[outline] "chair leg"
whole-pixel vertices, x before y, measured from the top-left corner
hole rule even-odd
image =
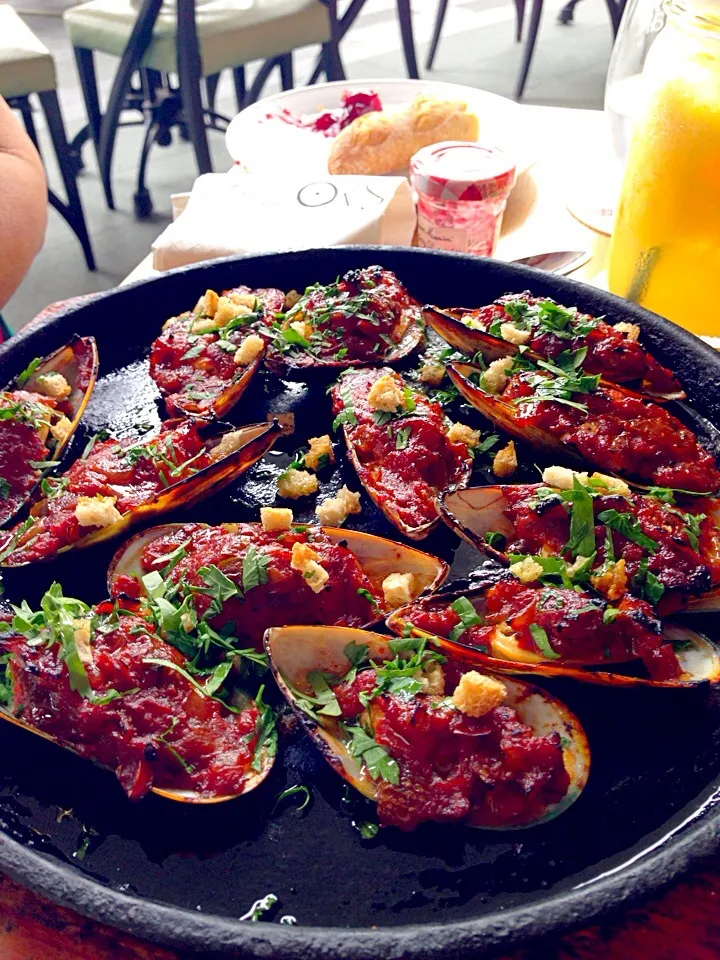
[[[88,49],[75,47],[74,51],[77,69],[84,99],[90,135],[93,141],[96,154],[99,160],[99,148],[102,118],[99,101],[93,51]],[[75,144],[78,138],[72,142]]]
[[[177,9],[177,49],[179,86],[185,120],[194,150],[199,173],[204,174],[212,172],[212,164],[209,150],[203,105],[201,96],[202,64],[197,32],[194,0],[178,0]]]
[[[293,56],[292,51],[282,55],[278,58],[282,90],[285,91],[292,90],[294,86]]]
[[[620,21],[622,14],[624,5],[621,0],[606,0],[606,3],[610,17],[613,33],[616,38],[618,32]]]
[[[246,78],[244,66],[240,66],[233,69],[233,78],[237,108],[239,112],[245,107],[246,90]]]
[[[258,100],[267,81],[273,69],[279,65],[279,57],[275,57],[264,61],[261,65],[246,96],[245,103],[247,105],[254,103]]]
[[[529,31],[524,47],[520,71],[515,93],[515,99],[519,101],[522,98],[528,77],[538,33],[543,5],[543,0],[532,0]]]
[[[153,208],[151,196],[145,184],[145,177],[150,150],[157,137],[159,125],[155,119],[148,118],[145,125],[145,131],[138,170],[137,190],[133,198],[136,219],[140,220],[150,218]]]
[[[13,104],[20,110],[25,128],[37,151],[41,153],[31,105],[29,97],[23,96],[15,100]]]
[[[322,51],[316,62],[313,72],[306,85],[313,85],[318,81],[322,73],[326,74],[327,79],[341,81],[347,79],[342,62],[339,49],[339,44],[355,21],[365,4],[367,0],[352,0],[341,19],[337,16],[337,0],[324,0],[328,13],[331,37],[329,41],[322,45]]]
[[[397,12],[399,21],[408,77],[412,79],[419,79],[419,72],[416,57],[413,33],[411,4],[409,0],[397,0]]]
[[[221,73],[217,73],[210,76],[205,79],[206,94],[208,109],[212,112],[216,111],[215,110],[216,95]]]
[[[433,33],[425,64],[427,71],[432,69],[439,42],[448,4],[448,0],[440,0],[437,10]]]
[[[96,267],[81,200],[77,186],[75,173],[69,156],[67,139],[56,91],[51,90],[38,93],[45,116],[65,188],[68,204],[59,206],[50,198],[52,203],[62,214],[77,236],[83,250],[88,269],[94,271]]]
[[[514,0],[516,9],[516,42],[521,42],[524,22],[526,0]]]

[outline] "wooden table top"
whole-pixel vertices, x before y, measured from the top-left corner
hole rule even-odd
[[[593,249],[594,259],[577,277],[601,286],[608,241],[580,225],[567,211],[565,201],[579,183],[596,183],[609,155],[603,115],[598,112],[527,106],[524,111],[530,137],[542,130],[537,164],[518,186],[508,210],[504,234],[498,253],[506,260],[543,251],[566,249]],[[508,954],[499,960],[717,960],[720,955],[720,857],[715,857],[702,869],[645,904],[622,911],[603,923]],[[0,875],[0,960],[190,960],[198,954],[181,954],[154,946],[56,906]],[[150,255],[136,269],[125,282],[154,275]],[[589,154],[591,163],[581,166]]]

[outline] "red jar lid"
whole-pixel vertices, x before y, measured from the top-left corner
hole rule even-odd
[[[456,141],[449,141],[431,145],[422,149],[412,157],[410,168],[412,185],[417,192],[438,200],[453,201],[482,201],[508,195],[514,183],[516,169],[514,161],[500,149],[475,143]]]

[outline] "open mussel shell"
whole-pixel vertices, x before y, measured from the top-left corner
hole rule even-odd
[[[420,540],[425,538],[440,525],[441,519],[439,515],[419,526],[409,526],[400,516],[394,505],[392,498],[384,491],[378,490],[363,481],[364,466],[361,462],[352,440],[352,429],[346,424],[343,429],[348,458],[354,468],[363,487],[374,503],[390,523],[394,526],[406,537],[413,540]],[[464,466],[460,477],[453,485],[453,489],[461,489],[466,486],[472,473],[472,462],[468,461]]]
[[[45,441],[51,460],[59,459],[75,433],[91,396],[97,379],[99,364],[98,353],[95,339],[91,337],[84,338],[76,335],[65,345],[42,360],[27,380],[19,386],[15,380],[6,385],[6,391],[19,390],[42,393],[38,388],[38,378],[44,374],[60,373],[71,387],[71,393],[62,404],[68,412],[71,425],[65,437],[59,442],[49,432]],[[5,524],[12,520],[31,499],[37,487],[37,482],[21,501],[8,506],[7,511],[0,510],[0,523]],[[36,471],[38,484],[42,472]]]
[[[206,442],[206,449],[212,449],[220,443],[224,435],[230,432],[241,435],[242,441],[239,448],[194,474],[163,490],[149,502],[140,504],[122,516],[120,521],[90,533],[75,542],[61,548],[57,553],[62,553],[68,550],[84,548],[115,537],[130,527],[175,509],[184,509],[208,497],[226,486],[254,465],[271,447],[282,432],[282,428],[277,421],[253,424],[238,428],[226,423],[212,422],[204,424],[198,429]],[[46,502],[42,500],[33,506],[31,516],[42,517]],[[18,540],[18,545],[25,546],[35,533],[32,527]],[[183,421],[167,421],[163,427],[172,428]],[[10,555],[0,566],[13,566]]]
[[[333,769],[368,799],[377,800],[376,784],[360,761],[349,753],[349,739],[335,717],[322,716],[317,721],[298,707],[296,691],[313,694],[308,675],[317,671],[341,677],[352,667],[344,649],[351,643],[367,646],[370,659],[379,662],[393,657],[386,637],[365,631],[338,627],[293,626],[269,629],[265,635],[265,647],[278,686],[316,746]],[[497,829],[515,829],[544,822],[564,811],[581,793],[587,781],[590,762],[590,751],[587,738],[578,720],[565,705],[544,691],[524,682],[502,677],[509,693],[506,704],[517,710],[521,720],[541,736],[557,730],[562,740],[564,762],[571,780],[566,796],[532,823]]]
[[[344,543],[357,558],[364,572],[376,587],[380,588],[384,579],[392,573],[413,573],[415,598],[439,588],[446,578],[449,570],[447,563],[412,547],[362,532],[323,526],[321,531],[336,543]],[[158,539],[182,529],[183,524],[174,523],[161,525],[142,531],[123,544],[113,557],[108,570],[108,589],[111,594],[118,578],[123,577],[140,580],[144,573],[141,563],[142,553],[148,545]],[[368,622],[367,627],[377,622],[385,616],[380,612],[378,617]],[[318,595],[318,602],[322,604],[322,595]]]
[[[235,799],[252,791],[267,777],[274,763],[274,757],[264,752],[262,756],[262,765],[260,771],[254,771],[247,777],[241,794],[233,795],[205,796],[190,790],[172,789],[153,787],[150,792],[169,800],[177,802],[200,805],[215,804]],[[34,735],[42,738],[72,753],[80,756],[72,746],[57,739],[48,733],[33,726],[3,709],[0,709],[0,721],[6,721]]]
[[[240,399],[262,365],[265,349],[246,367],[242,371],[241,375],[232,381],[225,389],[221,391],[209,405],[205,406],[189,398],[175,401],[173,406],[185,416],[207,419],[211,418],[218,419],[228,414]]]
[[[424,326],[413,317],[399,342],[386,353],[378,352],[377,358],[365,359],[337,360],[330,358],[318,358],[305,351],[298,351],[291,355],[280,353],[271,347],[267,351],[265,366],[272,372],[292,380],[297,379],[301,380],[313,375],[334,375],[345,369],[383,366],[396,364],[416,351],[424,341]],[[383,347],[385,342],[380,341]]]
[[[539,654],[523,651],[524,660],[498,658],[467,644],[434,635],[413,625],[413,618],[419,611],[445,607],[461,596],[469,600],[480,615],[484,615],[484,586],[463,591],[447,592],[418,600],[397,609],[386,620],[386,627],[398,636],[410,635],[427,638],[436,648],[449,657],[495,673],[576,679],[582,682],[619,687],[688,688],[720,682],[720,653],[717,647],[701,634],[678,624],[667,623],[663,624],[663,637],[673,645],[683,673],[676,679],[658,680],[600,669],[596,669],[597,665],[571,660],[546,660]]]
[[[436,333],[457,350],[471,357],[480,353],[487,363],[505,357],[513,357],[519,353],[518,346],[485,331],[468,327],[462,319],[473,314],[473,310],[460,308],[442,310],[432,305],[426,305],[423,309],[423,316],[426,322]],[[657,392],[645,386],[628,387],[624,384],[618,385],[637,396],[660,401],[680,400],[685,398],[686,394],[681,388],[668,392]],[[529,348],[524,355],[535,361],[550,359]],[[604,382],[613,387],[618,386],[611,378],[603,377]]]

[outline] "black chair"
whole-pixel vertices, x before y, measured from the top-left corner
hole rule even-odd
[[[78,152],[89,136],[94,141],[108,207],[115,208],[110,171],[118,126],[144,124],[145,129],[134,198],[136,216],[147,217],[152,211],[152,202],[144,180],[151,145],[168,146],[172,141],[172,129],[177,128],[180,136],[191,141],[200,174],[212,171],[207,135],[207,129],[225,130],[230,119],[215,112],[215,97],[221,69],[232,68],[238,110],[257,100],[273,69],[278,68],[283,89],[293,87],[292,49],[315,43],[322,45],[316,73],[337,81],[345,78],[339,51],[340,27],[337,17],[336,0],[298,0],[293,8],[279,15],[268,8],[264,17],[256,15],[257,6],[249,10],[217,2],[196,7],[194,0],[177,0],[176,12],[163,7],[162,0],[144,0],[136,17],[125,3],[114,0],[91,0],[65,11],[64,19],[74,49],[88,117],[88,127],[73,141]],[[94,64],[95,50],[120,56],[120,62],[104,114],[100,107]],[[246,85],[245,64],[253,60],[264,60],[249,90]],[[128,110],[136,115],[127,119]]]

